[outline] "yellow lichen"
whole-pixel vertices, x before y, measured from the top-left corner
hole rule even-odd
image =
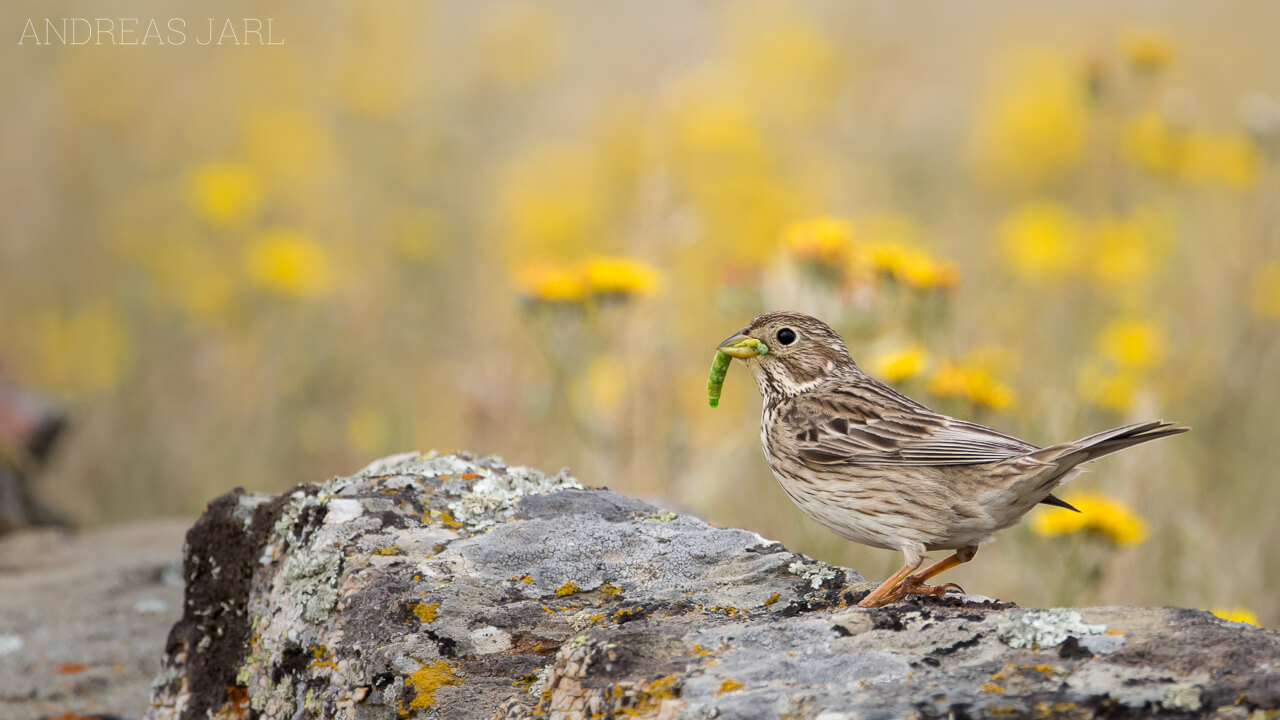
[[[764,601],[763,606],[770,606],[778,602],[780,596],[778,592],[774,592],[769,598]]]
[[[994,683],[985,683],[980,686],[980,691],[984,693],[997,694],[1002,694],[1006,691],[1002,687]]]
[[[441,660],[430,665],[426,665],[405,677],[405,687],[413,689],[414,695],[406,707],[402,699],[399,703],[399,710],[402,717],[410,715],[415,711],[428,708],[433,705],[436,691],[442,687],[452,685],[461,685],[463,680],[448,662]]]
[[[428,517],[439,522],[446,527],[453,529],[457,529],[463,527],[462,523],[458,522],[449,510],[443,510],[433,509],[428,513]]]
[[[409,606],[413,613],[421,622],[426,623],[432,622],[436,619],[441,602],[434,602],[432,603],[414,603]]]
[[[581,588],[573,581],[571,580],[566,582],[555,591],[556,597],[564,597],[573,595],[579,592]]]
[[[615,598],[622,594],[622,588],[612,583],[607,583],[600,587],[600,592],[610,598]]]
[[[400,551],[397,544],[390,546],[381,548],[375,552],[376,555],[383,556],[392,556],[400,554]]]
[[[730,679],[725,679],[720,685],[716,693],[717,695],[721,695],[743,688],[743,683]]]
[[[325,647],[318,645],[311,645],[310,648],[314,659],[310,664],[311,668],[327,667],[336,670],[337,666],[335,660],[331,657],[325,658],[329,653]]]

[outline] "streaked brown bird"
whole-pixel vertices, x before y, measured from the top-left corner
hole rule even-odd
[[[982,425],[939,414],[867,375],[855,364],[840,336],[822,321],[794,312],[769,312],[758,316],[745,328],[720,344],[718,350],[746,362],[763,395],[762,438],[764,453],[781,487],[806,515],[842,537],[877,548],[901,550],[904,565],[858,604],[877,608],[912,594],[942,595],[954,585],[931,587],[924,583],[941,572],[973,558],[980,544],[989,540],[994,532],[1014,525],[1038,503],[1076,510],[1051,492],[1080,471],[1080,465],[1131,446],[1184,432],[1190,429],[1161,421],[1136,423],[1094,434],[1079,440],[1041,448]],[[918,572],[927,551],[952,550],[956,553]]]

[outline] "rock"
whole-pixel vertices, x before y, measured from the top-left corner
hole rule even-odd
[[[1254,710],[1280,708],[1280,634],[1190,610],[1112,607],[1029,611],[977,596],[922,598],[871,611],[854,607],[870,586],[853,570],[816,563],[752,532],[718,527],[607,491],[585,488],[564,472],[551,476],[489,458],[435,454],[390,457],[357,474],[271,497],[234,491],[217,499],[187,535],[184,615],[171,631],[149,718],[453,718],[604,717],[705,718],[1094,717],[1246,717]]]
[[[47,529],[24,529],[0,538],[0,718],[11,720],[105,716],[136,719],[145,712],[150,685],[160,667],[160,652],[168,628],[182,616],[182,540],[191,520],[165,520],[72,532]]]

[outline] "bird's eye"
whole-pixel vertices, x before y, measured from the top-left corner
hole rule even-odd
[[[777,332],[776,336],[779,342],[783,345],[789,345],[796,341],[797,335],[791,328],[783,328]]]

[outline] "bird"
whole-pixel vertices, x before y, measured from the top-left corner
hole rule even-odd
[[[940,596],[958,587],[951,583],[935,587],[925,583],[943,571],[972,560],[980,545],[991,540],[994,532],[1013,526],[1038,503],[1077,510],[1052,492],[1082,470],[1081,465],[1132,446],[1185,432],[1190,428],[1159,420],[1129,424],[1063,443],[1040,447],[980,424],[939,413],[876,380],[857,366],[840,335],[822,321],[798,312],[777,311],[760,314],[716,349],[742,362],[751,370],[762,396],[761,437],[765,457],[780,487],[809,518],[844,538],[865,545],[902,552],[904,564],[858,603],[863,608],[881,607],[915,594]],[[954,550],[953,554],[919,571],[927,551]]]

